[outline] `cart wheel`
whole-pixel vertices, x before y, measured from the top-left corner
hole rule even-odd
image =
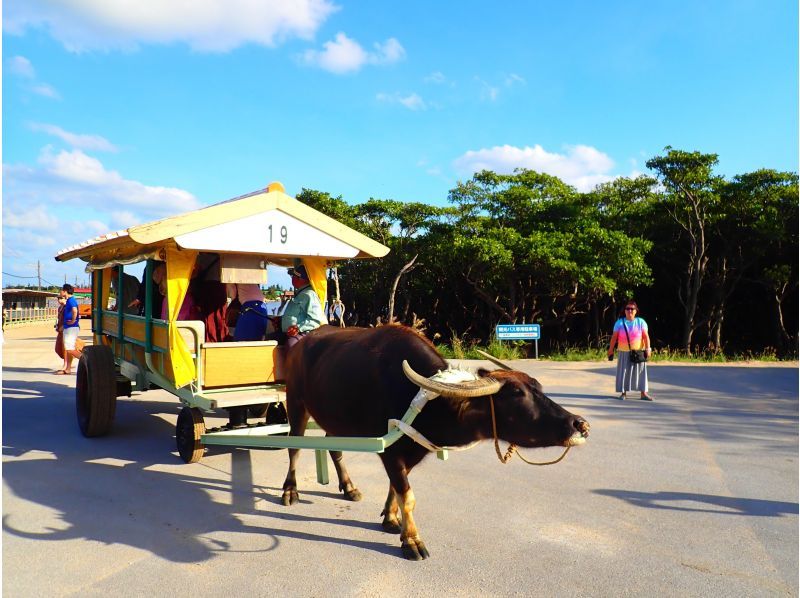
[[[248,410],[250,417],[256,418],[258,419],[266,417],[270,404],[260,404],[249,406]]]
[[[282,401],[275,403],[271,403],[267,405],[266,414],[266,423],[270,425],[277,424],[284,424],[288,423],[288,417],[285,405]]]
[[[108,434],[112,428],[116,406],[116,373],[113,353],[110,348],[104,345],[91,345],[86,346],[78,363],[76,383],[76,406],[78,423],[82,434],[86,437],[96,437]]]
[[[196,408],[184,407],[179,414],[176,426],[176,441],[178,453],[185,463],[193,463],[197,462],[202,458],[205,448],[200,441],[201,435],[205,433],[205,425],[203,416],[200,410]]]

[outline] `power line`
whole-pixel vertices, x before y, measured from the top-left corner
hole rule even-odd
[[[15,278],[26,279],[36,279],[40,277],[35,276],[20,276],[4,272],[1,273],[5,276],[10,276]],[[41,281],[52,287],[57,287],[61,286],[42,278],[41,277]]]

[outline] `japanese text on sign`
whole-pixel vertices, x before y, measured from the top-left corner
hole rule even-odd
[[[540,339],[540,324],[502,324],[496,326],[496,338],[499,340],[536,340]]]

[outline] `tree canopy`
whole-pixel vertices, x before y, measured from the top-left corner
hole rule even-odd
[[[383,260],[343,262],[338,269],[348,325],[372,325],[393,319],[404,323],[423,322],[427,334],[487,341],[498,323],[541,323],[544,345],[605,345],[621,305],[629,298],[637,299],[657,346],[683,350],[775,351],[781,354],[797,354],[798,285],[798,174],[764,169],[727,179],[715,173],[718,156],[669,148],[646,163],[654,176],[622,177],[583,193],[552,175],[521,168],[508,175],[483,170],[450,190],[447,207],[377,198],[355,206],[321,191],[303,189],[298,199],[392,248]]]

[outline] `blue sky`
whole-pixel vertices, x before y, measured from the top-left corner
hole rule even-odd
[[[45,281],[85,280],[82,262],[57,263],[52,257],[61,249],[100,234],[224,200],[281,181],[291,195],[310,187],[358,204],[372,197],[446,205],[448,190],[483,167],[506,173],[520,166],[554,174],[583,191],[613,178],[646,172],[645,162],[668,146],[719,154],[719,173],[729,177],[764,167],[796,172],[798,168],[798,18],[796,1],[546,2],[357,2],[318,0],[75,1],[31,0],[4,3],[2,51],[3,285],[29,280],[8,276],[34,276],[39,260]]]

